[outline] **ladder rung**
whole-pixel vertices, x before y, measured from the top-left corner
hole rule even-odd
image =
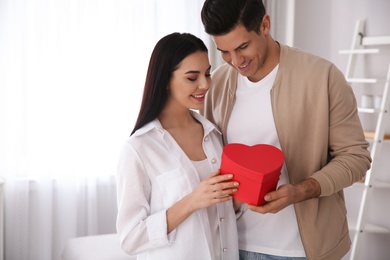
[[[364,230],[365,231],[369,233],[381,233],[386,234],[390,232],[390,231],[388,228],[372,224],[368,223],[366,223]],[[350,230],[355,231],[356,231],[357,224],[354,220],[350,219],[348,219],[348,222]]]
[[[369,37],[363,37],[362,40],[362,45],[366,46],[377,45],[385,45],[390,44],[390,36],[371,36]]]
[[[351,83],[377,83],[377,79],[373,78],[347,78],[347,81]]]
[[[390,189],[390,183],[389,181],[375,180],[370,184],[371,186],[372,187],[386,189]],[[362,179],[362,180],[353,184],[354,187],[365,188],[365,187],[367,184],[365,182],[365,178]]]
[[[367,139],[374,139],[375,135],[375,132],[373,131],[365,131],[364,134]],[[390,133],[386,133],[385,132],[384,137],[383,139],[386,140],[390,140]]]
[[[378,109],[372,108],[366,108],[358,107],[358,112],[365,113],[374,113],[379,111]]]
[[[386,189],[390,188],[390,183],[383,181],[384,182],[377,181],[376,180],[373,184],[374,187],[378,188],[382,188]]]
[[[366,54],[379,53],[379,49],[353,49],[351,50],[341,50],[340,49],[339,54]]]

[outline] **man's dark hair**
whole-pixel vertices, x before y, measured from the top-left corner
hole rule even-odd
[[[201,18],[207,34],[214,35],[222,35],[228,33],[235,28],[238,24],[242,24],[248,32],[251,31],[260,32],[260,24],[266,12],[262,0],[206,0],[201,11]]]

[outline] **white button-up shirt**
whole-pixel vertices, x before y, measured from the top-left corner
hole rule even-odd
[[[209,219],[206,209],[200,209],[192,214],[174,230],[167,234],[167,225],[166,212],[169,207],[193,191],[201,181],[195,167],[190,160],[168,132],[161,125],[159,121],[155,119],[134,133],[125,143],[120,154],[118,166],[118,181],[117,185],[118,203],[117,229],[122,249],[129,254],[137,255],[137,259],[156,259],[160,260],[169,259],[188,260],[192,259],[201,260],[212,259],[210,252],[212,245],[208,245],[206,236],[210,230],[210,221],[218,222],[220,234],[221,259],[238,260],[238,249],[235,212],[231,201],[217,204],[217,219]],[[203,148],[212,169],[216,171],[220,166],[222,147],[221,133],[217,130],[215,126],[196,112],[192,112],[193,116],[202,124],[204,129]]]

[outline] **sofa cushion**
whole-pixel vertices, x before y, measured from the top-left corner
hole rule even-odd
[[[121,248],[119,243],[119,239],[115,233],[113,234],[100,235],[80,237],[70,239],[66,244],[61,254],[62,260],[127,260],[132,260],[136,259],[136,256],[130,256],[125,253]]]

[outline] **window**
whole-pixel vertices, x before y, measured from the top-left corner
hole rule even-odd
[[[164,0],[147,0],[143,1],[125,0],[101,0],[97,1],[77,0],[2,0],[0,4],[0,143],[0,176],[17,176],[108,175],[115,174],[117,157],[120,147],[133,128],[140,104],[144,80],[150,55],[157,40],[171,32],[190,32],[206,40],[200,17],[200,12],[203,1]]]

